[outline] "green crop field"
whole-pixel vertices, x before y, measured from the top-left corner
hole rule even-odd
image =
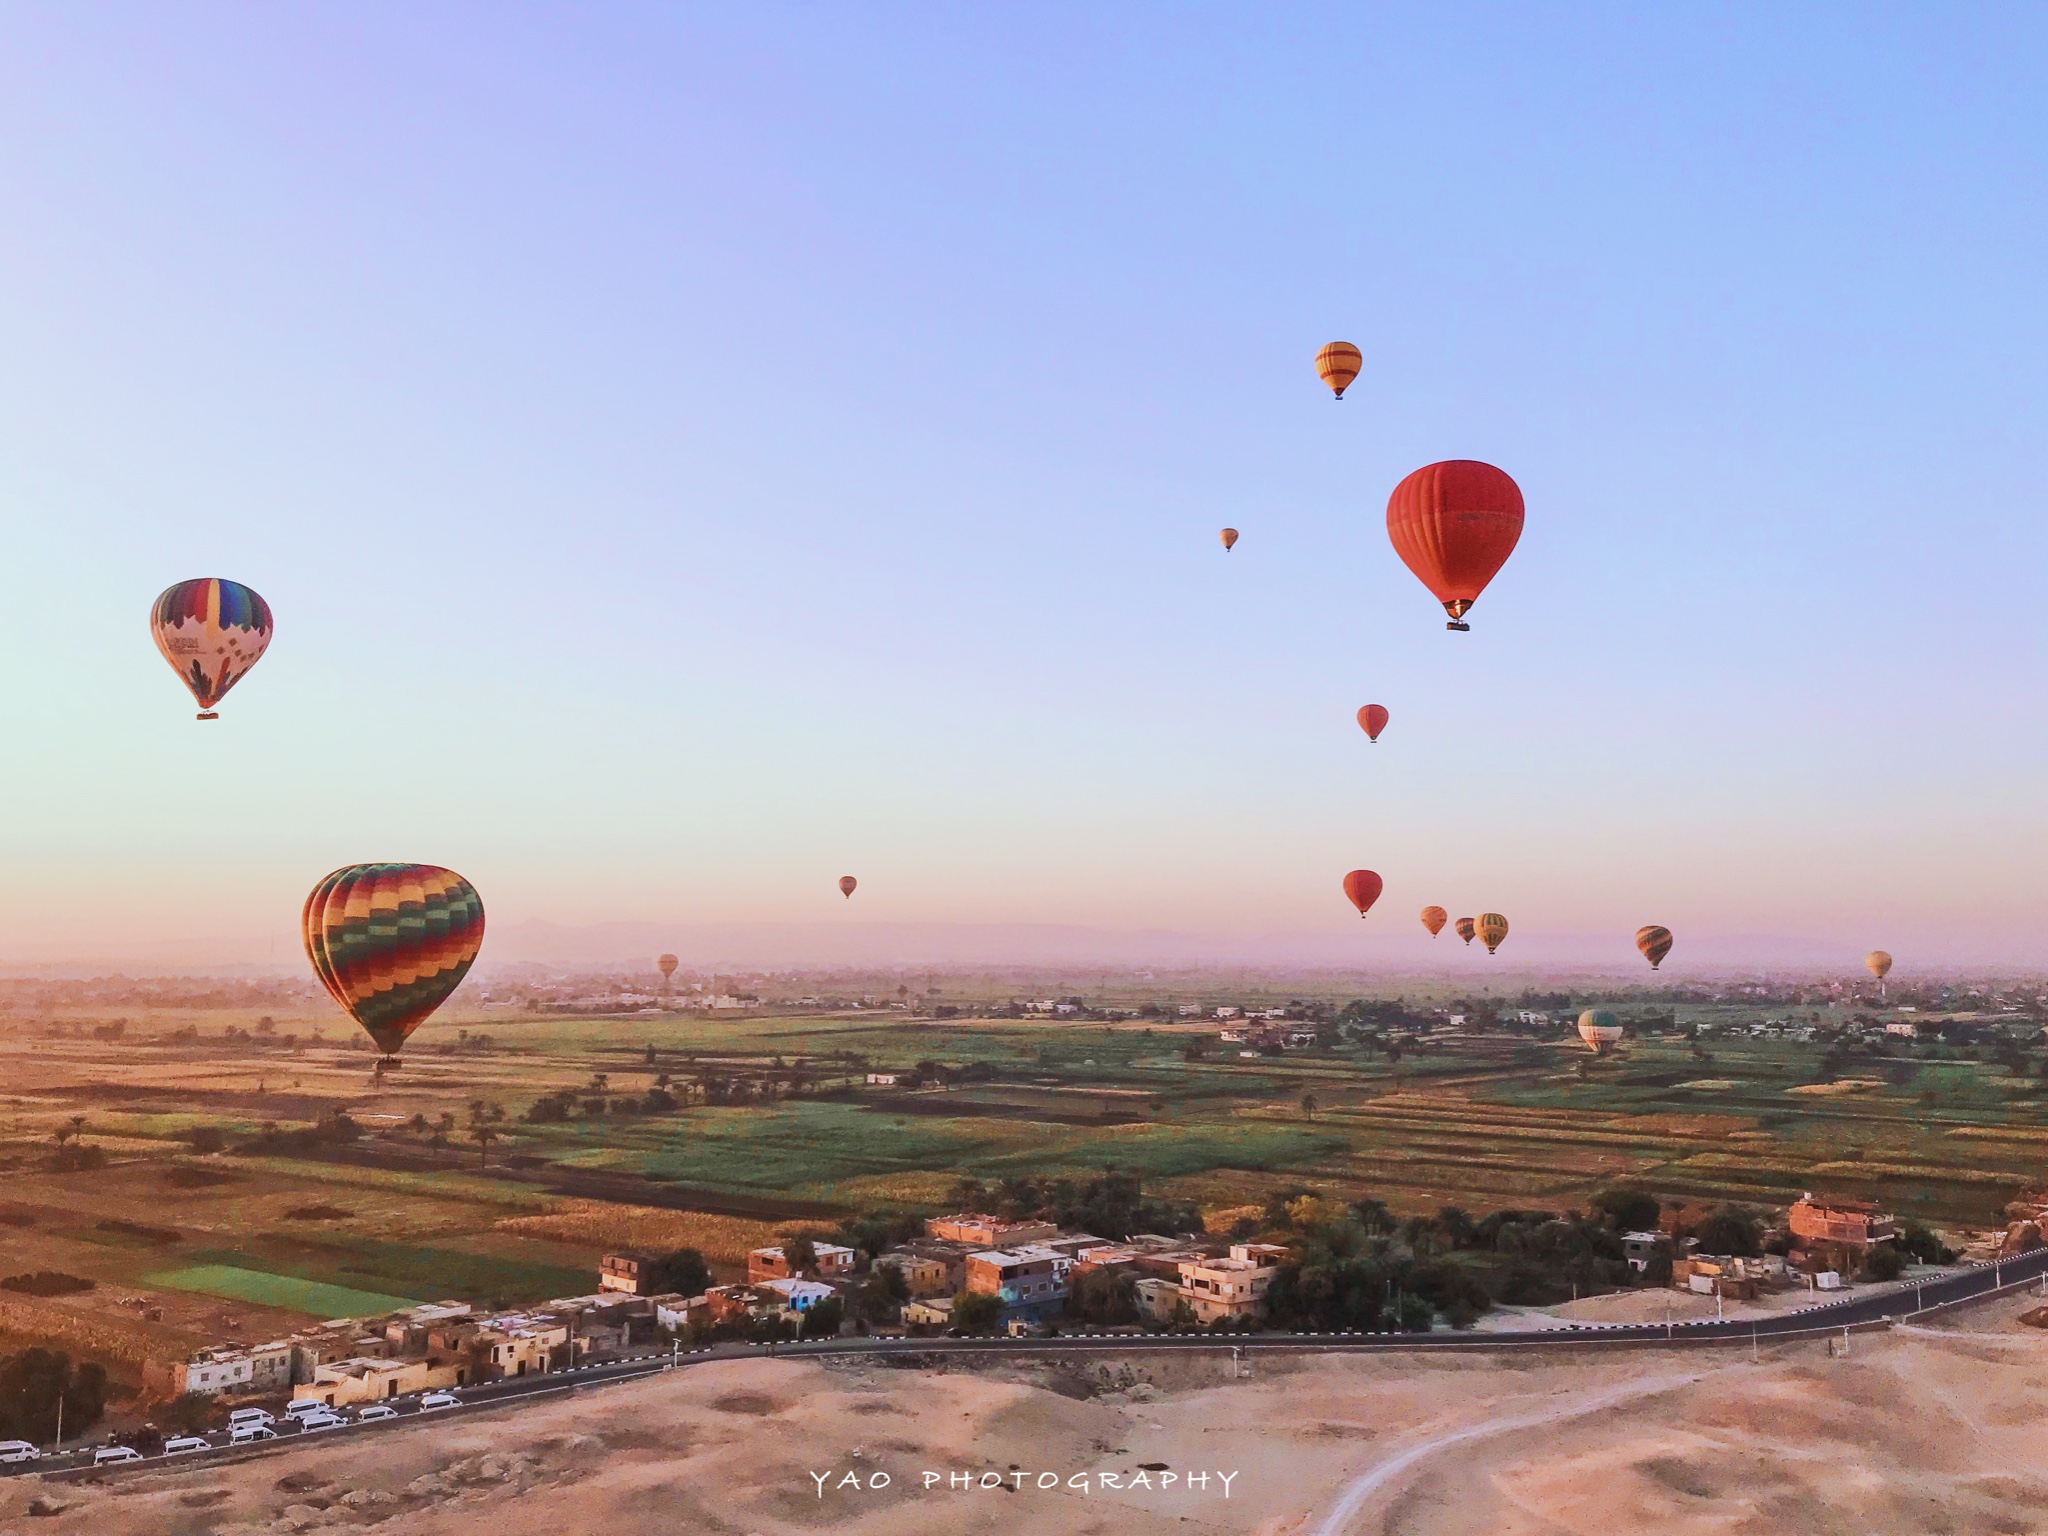
[[[221,1264],[204,1264],[144,1275],[145,1284],[199,1293],[326,1318],[373,1315],[412,1305],[421,1298],[378,1293]]]
[[[600,1017],[524,1012],[439,1020],[384,1079],[339,1031],[313,1043],[309,1017],[278,1016],[267,1046],[221,1032],[255,1024],[248,1014],[173,1012],[177,1038],[145,1016],[121,1041],[0,1033],[10,1095],[0,1095],[0,1166],[9,1169],[7,1242],[28,1265],[94,1277],[106,1302],[153,1286],[168,1321],[215,1328],[220,1297],[311,1318],[441,1298],[514,1305],[592,1290],[603,1247],[691,1212],[761,1231],[884,1207],[932,1211],[952,1202],[958,1181],[1138,1174],[1149,1189],[1221,1214],[1298,1190],[1384,1201],[1399,1212],[1568,1207],[1623,1179],[1675,1200],[1783,1206],[1806,1188],[1873,1199],[1953,1229],[1987,1226],[2048,1168],[2048,1099],[2038,1059],[1920,1039],[1830,1056],[1825,1043],[1746,1033],[1763,1009],[1682,1004],[1676,1022],[1721,1028],[1696,1040],[1638,1032],[1620,1054],[1594,1059],[1572,1039],[1492,1036],[1411,1039],[1398,1057],[1365,1042],[1247,1057],[1218,1040],[1215,1022],[922,1019],[881,1011]],[[51,1150],[79,1122],[103,1160],[64,1172]],[[940,1064],[948,1086],[869,1085],[868,1072],[911,1070]]]

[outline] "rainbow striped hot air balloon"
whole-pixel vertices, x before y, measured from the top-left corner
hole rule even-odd
[[[260,660],[273,636],[273,618],[267,603],[254,590],[238,582],[217,577],[182,581],[165,590],[154,603],[151,619],[153,637],[160,652],[185,683],[200,706],[199,720],[217,719],[214,705]]]
[[[479,895],[464,878],[442,867],[404,863],[371,863],[344,867],[323,878],[308,896],[301,916],[305,947],[318,977],[337,1002],[363,1027],[386,1057],[395,1057],[410,1034],[454,992],[478,956],[486,923]]]

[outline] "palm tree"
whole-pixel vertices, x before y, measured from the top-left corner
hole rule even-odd
[[[81,1140],[87,1123],[87,1117],[82,1114],[74,1114],[69,1119],[70,1130],[73,1137]]]
[[[1319,1102],[1314,1092],[1303,1092],[1300,1101],[1300,1106],[1306,1119],[1312,1122],[1319,1107]]]

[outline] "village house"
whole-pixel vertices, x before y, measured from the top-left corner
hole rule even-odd
[[[652,1281],[651,1269],[658,1255],[644,1252],[628,1251],[604,1255],[600,1266],[599,1287],[601,1291],[618,1292],[633,1296],[645,1294]]]
[[[894,1250],[878,1256],[874,1262],[875,1269],[892,1268],[902,1275],[907,1296],[912,1300],[956,1294],[959,1283],[947,1263],[939,1257],[922,1255],[908,1250]],[[961,1255],[961,1272],[964,1277],[964,1255]]]
[[[1184,1299],[1178,1281],[1153,1276],[1137,1279],[1134,1285],[1134,1300],[1140,1318],[1146,1321],[1166,1323],[1173,1320]]]
[[[902,1321],[908,1328],[943,1328],[950,1327],[955,1300],[952,1296],[935,1296],[911,1301],[902,1308]]]
[[[1263,1244],[1239,1244],[1232,1247],[1227,1257],[1187,1259],[1178,1264],[1178,1289],[1199,1323],[1206,1325],[1220,1320],[1263,1319],[1266,1311],[1266,1295],[1286,1250]]]
[[[1057,1238],[1060,1234],[1056,1224],[1035,1219],[1007,1220],[989,1214],[966,1213],[929,1219],[926,1224],[927,1235],[933,1238],[970,1245],[977,1251],[1013,1248]]]
[[[831,1285],[799,1278],[781,1278],[764,1281],[757,1289],[781,1298],[784,1311],[800,1317],[828,1298],[836,1296],[837,1292]]]
[[[966,1292],[995,1297],[1002,1303],[1004,1322],[1014,1315],[1037,1319],[1061,1312],[1068,1292],[1065,1278],[1071,1262],[1049,1248],[1025,1247],[1013,1250],[993,1250],[970,1255],[966,1267]]]
[[[317,1367],[311,1382],[294,1389],[299,1400],[318,1400],[333,1408],[371,1402],[415,1393],[464,1385],[468,1379],[468,1366],[454,1358],[430,1356],[418,1359],[400,1360],[373,1358],[346,1359]]]
[[[770,1280],[794,1278],[795,1274],[783,1246],[768,1246],[751,1250],[747,1256],[747,1284],[759,1284]],[[821,1280],[834,1280],[852,1275],[856,1257],[855,1251],[850,1248],[821,1242],[813,1244],[816,1258],[813,1274]]]
[[[1874,1203],[1853,1200],[1817,1198],[1808,1192],[1790,1207],[1788,1225],[1791,1236],[1791,1259],[1796,1266],[1809,1271],[1828,1269],[1847,1272],[1862,1268],[1874,1246],[1897,1240],[1898,1230],[1895,1220]]]

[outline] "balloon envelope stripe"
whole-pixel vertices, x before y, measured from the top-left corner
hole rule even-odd
[[[352,866],[328,875],[310,893],[304,911],[304,937],[309,958],[326,988],[387,1053],[397,1051],[409,1035],[456,989],[474,962],[484,933],[484,912],[476,890],[458,875],[435,866],[383,864]]]

